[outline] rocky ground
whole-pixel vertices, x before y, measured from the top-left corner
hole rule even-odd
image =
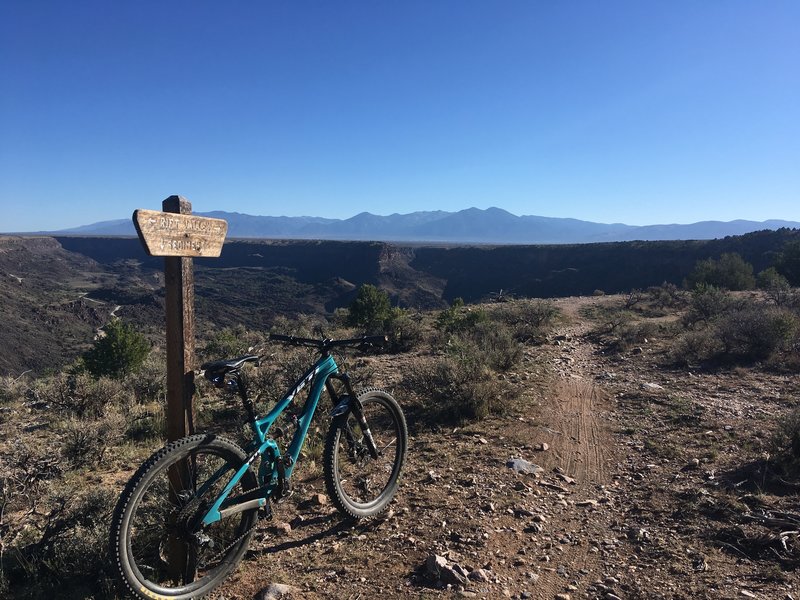
[[[775,418],[796,402],[800,386],[796,376],[781,375],[750,367],[711,371],[671,370],[663,366],[664,343],[655,338],[624,352],[608,352],[594,340],[585,308],[619,298],[565,298],[555,302],[567,317],[544,345],[527,347],[521,366],[504,377],[522,389],[522,400],[512,414],[437,432],[414,427],[402,487],[391,509],[381,519],[354,524],[343,521],[321,495],[324,483],[311,472],[299,483],[292,499],[276,509],[274,519],[260,524],[247,559],[213,597],[226,600],[283,597],[308,598],[447,598],[451,597],[572,599],[581,598],[739,598],[800,599],[800,509],[797,505],[799,484],[770,472],[769,441]],[[394,358],[369,358],[401,401],[400,376],[405,363]]]

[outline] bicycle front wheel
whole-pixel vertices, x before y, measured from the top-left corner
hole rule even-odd
[[[122,580],[136,596],[143,599],[166,598],[181,600],[201,597],[217,587],[238,564],[244,556],[257,521],[257,508],[242,512],[203,527],[200,521],[235,473],[247,461],[244,452],[232,442],[212,435],[202,434],[187,437],[169,444],[151,456],[132,477],[118,501],[112,521],[111,552]],[[256,488],[256,478],[249,469],[232,490],[229,498]]]
[[[364,434],[358,420],[351,411],[335,419],[328,434],[324,452],[324,472],[327,491],[333,503],[345,515],[356,519],[377,515],[386,508],[396,492],[405,456],[408,441],[407,427],[403,413],[398,403],[389,393],[379,390],[370,390],[359,396],[367,424],[374,440],[378,453],[377,459],[373,458],[368,449]]]

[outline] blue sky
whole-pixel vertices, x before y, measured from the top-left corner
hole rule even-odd
[[[174,193],[188,197],[196,211],[225,210],[267,215],[308,215],[345,218],[362,211],[384,214],[497,206],[515,213],[633,224],[684,223],[712,219],[800,219],[800,3],[793,1],[605,1],[203,2],[40,2],[4,0],[0,5],[0,231],[57,229],[130,215],[135,208],[159,208],[162,199]]]

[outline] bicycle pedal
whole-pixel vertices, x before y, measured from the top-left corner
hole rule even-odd
[[[259,514],[259,520],[270,520],[273,518],[273,514],[271,506],[269,503],[267,503],[259,509],[258,516]]]

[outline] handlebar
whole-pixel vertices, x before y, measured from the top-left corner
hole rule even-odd
[[[309,347],[315,348],[324,353],[335,347],[384,347],[388,342],[388,336],[365,336],[358,338],[336,340],[330,339],[323,339],[323,340],[278,334],[270,334],[269,340],[291,345]]]

